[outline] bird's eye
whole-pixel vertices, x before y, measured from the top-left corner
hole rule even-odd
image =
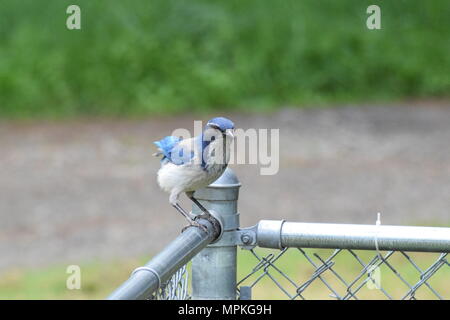
[[[211,141],[214,141],[215,140],[215,136],[212,136],[211,139]]]

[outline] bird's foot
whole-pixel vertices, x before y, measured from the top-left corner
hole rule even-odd
[[[202,212],[202,213],[197,215],[196,218],[197,219],[204,219],[209,220],[214,219],[214,216],[210,213],[208,212],[210,211],[205,211],[207,212]]]
[[[190,221],[188,225],[182,228],[182,232],[184,232],[187,228],[192,227],[198,227],[207,233],[208,231],[207,227],[206,226],[195,221]]]
[[[204,219],[210,222],[213,226],[214,234],[221,235],[222,230],[222,226],[219,220],[204,207],[197,199],[193,197],[193,192],[187,192],[186,194],[202,212],[202,213],[198,215],[197,214],[195,219]]]
[[[212,225],[213,228],[212,229],[214,233],[215,234],[219,236],[222,234],[223,227],[222,223],[218,217],[214,215],[216,214],[215,213],[211,213],[208,211],[204,212],[202,212],[202,214],[196,216],[196,219],[203,219],[209,221]]]

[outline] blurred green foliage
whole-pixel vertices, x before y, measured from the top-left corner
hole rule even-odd
[[[193,0],[189,1],[161,0],[108,1],[104,0],[2,0],[0,4],[0,117],[51,117],[89,115],[108,115],[112,116],[210,111],[216,109],[262,110],[283,105],[298,105],[427,97],[448,97],[450,92],[450,4],[448,0],[407,0],[387,1],[347,0],[332,1],[316,0]],[[367,5],[378,3],[382,11],[382,30],[371,31],[366,28]],[[66,27],[66,9],[71,3],[81,6],[82,29],[70,31]]]

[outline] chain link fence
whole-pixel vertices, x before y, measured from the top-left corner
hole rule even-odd
[[[252,249],[250,253],[255,261],[255,265],[238,283],[238,288],[250,287],[255,299],[278,299],[282,298],[293,299],[333,299],[344,300],[355,299],[450,299],[450,265],[448,261],[447,253],[421,253],[398,251],[388,251],[379,254],[375,251],[369,251],[337,249],[336,250],[316,249],[287,248],[282,250],[268,253]],[[295,261],[296,265],[292,266]]]
[[[375,225],[288,222],[283,220],[262,220],[252,227],[240,228],[237,204],[240,183],[229,167],[220,178],[206,188],[196,191],[195,196],[212,214],[209,220],[204,218],[200,209],[194,205],[192,212],[199,215],[197,221],[206,228],[190,227],[185,230],[144,266],[136,268],[127,280],[110,295],[109,299],[279,299],[336,299],[340,300],[373,299],[450,299],[450,267],[448,255],[450,251],[450,228],[381,225],[380,215]],[[190,276],[186,266],[192,259]]]
[[[237,283],[237,298],[242,290],[246,290],[246,296],[250,291],[253,299],[289,299],[293,300],[320,299],[350,300],[373,299],[405,300],[428,299],[434,299],[445,300],[450,299],[450,264],[448,258],[448,253],[426,253],[395,251],[386,251],[382,252],[340,249],[333,250],[319,249],[286,248],[282,250],[262,250],[257,248],[244,251],[241,256],[250,255],[255,264],[249,268],[241,268],[242,277]],[[159,290],[151,299],[168,300],[186,300],[191,299],[188,269],[184,266],[166,283]],[[248,267],[250,262],[247,256],[245,263]]]
[[[187,269],[187,265],[185,265],[177,271],[167,282],[163,283],[159,289],[150,297],[150,300],[187,300],[191,299],[189,291],[189,273]]]

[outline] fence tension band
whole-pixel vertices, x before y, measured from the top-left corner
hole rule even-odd
[[[160,277],[158,273],[153,269],[149,267],[143,266],[135,269],[131,274],[131,276],[132,276],[136,273],[140,271],[147,271],[154,274],[157,277],[158,281],[158,289],[162,287],[161,286],[162,282]]]

